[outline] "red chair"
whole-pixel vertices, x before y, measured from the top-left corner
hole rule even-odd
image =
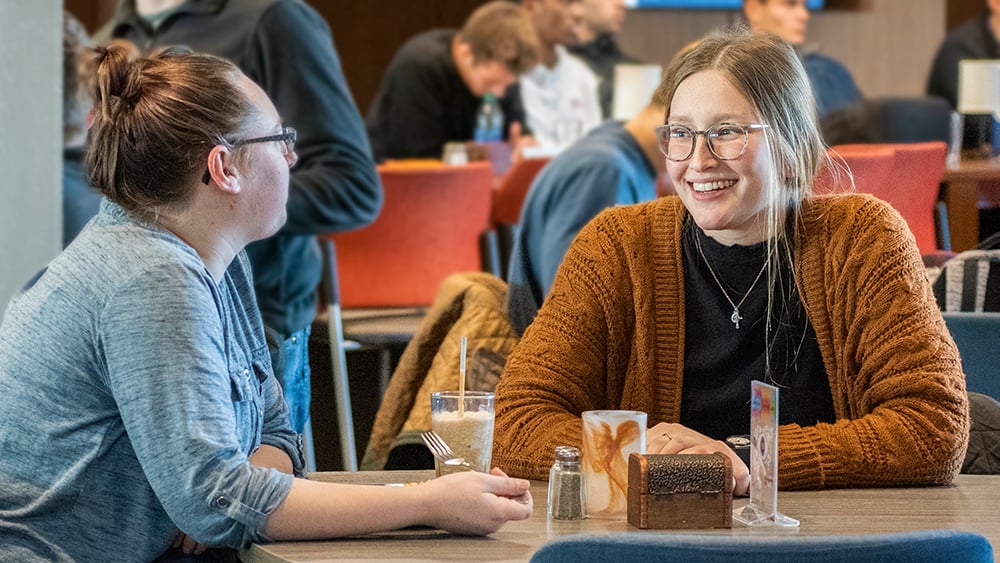
[[[342,303],[343,308],[398,307],[426,306],[432,302],[442,280],[452,273],[481,270],[483,262],[478,237],[489,228],[493,173],[489,162],[476,162],[464,166],[422,165],[383,165],[378,168],[384,189],[384,204],[381,213],[371,225],[357,230],[331,235],[336,244]]]
[[[550,157],[536,157],[534,158],[522,158],[516,161],[500,180],[493,193],[491,213],[491,223],[495,231],[495,247],[497,259],[494,269],[499,277],[506,280],[509,261],[517,231],[517,227],[523,205],[533,180],[541,170],[551,159]]]
[[[518,224],[523,204],[531,184],[538,173],[551,159],[547,158],[522,158],[515,162],[502,178],[493,193],[492,206],[490,215],[492,226],[503,224]]]
[[[945,143],[940,141],[918,143],[903,143],[860,145],[841,145],[831,148],[840,154],[879,150],[889,148],[895,151],[895,161],[888,179],[880,183],[871,183],[864,186],[858,185],[858,191],[870,193],[889,203],[903,216],[914,235],[921,254],[926,256],[935,254],[938,250],[938,235],[935,218],[940,183],[944,173],[947,148]]]
[[[814,193],[818,194],[859,192],[864,193],[879,193],[886,184],[890,182],[895,161],[896,153],[895,149],[884,145],[844,145],[831,148],[829,152],[832,160],[832,168],[823,168],[814,185]],[[854,185],[852,190],[851,183],[852,177]]]
[[[480,270],[483,264],[479,243],[480,234],[488,229],[492,190],[493,172],[489,162],[478,162],[463,166],[445,166],[438,161],[404,161],[382,165],[378,169],[384,189],[384,203],[380,214],[371,225],[354,231],[318,236],[324,256],[324,280],[319,290],[322,313],[317,319],[328,331],[334,398],[343,470],[357,470],[357,454],[345,352],[351,350],[370,349],[379,351],[377,380],[383,392],[392,373],[392,352],[404,348],[420,325],[426,306],[431,304],[444,278],[453,273]],[[314,397],[313,409],[329,404],[324,397]]]

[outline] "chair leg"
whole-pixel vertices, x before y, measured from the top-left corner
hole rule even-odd
[[[353,416],[347,372],[346,357],[342,320],[339,304],[332,304],[327,307],[329,322],[330,353],[332,366],[334,392],[337,403],[338,427],[344,471],[358,471],[358,466],[353,423]]]
[[[950,230],[947,213],[947,207],[946,203],[942,201],[938,201],[935,205],[934,209],[935,213],[935,222],[937,241],[937,245],[939,250],[951,251],[951,243]]]
[[[311,420],[307,420],[304,429],[302,436],[303,445],[305,460],[305,469],[306,473],[317,472],[316,463],[314,442],[312,430]]]

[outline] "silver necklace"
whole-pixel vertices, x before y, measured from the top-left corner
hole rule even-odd
[[[708,269],[712,277],[728,302],[733,308],[730,320],[738,331],[740,327],[740,322],[743,318],[739,313],[739,309],[748,297],[762,276],[766,268],[767,264],[766,260],[750,287],[738,303],[734,303],[724,288],[702,249],[700,242],[700,237],[696,231],[694,236],[698,252]]]

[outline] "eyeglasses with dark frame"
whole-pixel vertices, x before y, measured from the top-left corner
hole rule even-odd
[[[729,123],[720,123],[700,132],[681,125],[662,125],[655,128],[659,141],[659,148],[668,160],[679,162],[688,160],[694,152],[698,135],[705,136],[707,146],[712,155],[721,160],[733,160],[741,158],[748,147],[749,131],[770,127],[765,124],[754,124],[740,125]]]
[[[228,142],[228,145],[232,148],[248,144],[281,141],[283,150],[282,155],[287,156],[293,152],[295,143],[297,139],[297,133],[295,129],[290,127],[283,127],[282,132],[278,134],[247,139]],[[206,171],[202,178],[202,182],[207,185],[210,181],[211,177],[209,172],[206,168]]]

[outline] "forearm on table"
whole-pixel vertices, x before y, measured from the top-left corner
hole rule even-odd
[[[416,487],[397,487],[335,484],[295,479],[288,496],[271,514],[263,531],[265,536],[274,540],[293,540],[337,537],[391,530],[417,524],[427,517],[426,504],[422,500],[423,491]]]

